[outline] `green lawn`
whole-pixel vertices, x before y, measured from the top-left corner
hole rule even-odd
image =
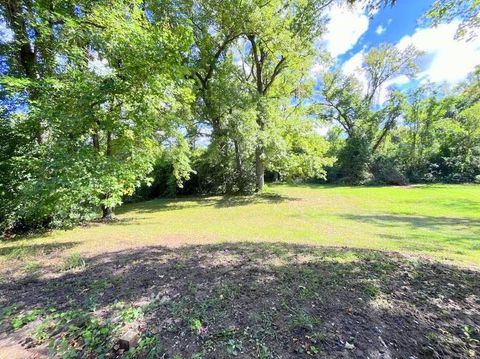
[[[266,241],[376,249],[433,257],[443,260],[451,260],[463,265],[480,266],[480,185],[442,185],[403,187],[355,187],[275,185],[271,187],[265,195],[244,197],[219,197],[164,199],[125,205],[117,211],[118,222],[108,225],[96,224],[67,231],[59,231],[27,241],[18,241],[0,244],[0,258],[28,255],[28,251],[66,249],[65,253],[95,253],[155,244],[171,246],[232,241]]]
[[[118,221],[110,224],[96,224],[0,244],[0,351],[10,359],[41,356],[53,350],[57,357],[172,358],[228,359],[233,358],[361,358],[365,357],[474,358],[480,350],[480,186],[357,187],[307,186],[272,186],[263,195],[158,200],[124,206],[118,211]],[[141,340],[128,351],[121,345],[123,336],[132,331]],[[342,246],[350,248],[328,248],[322,246]]]

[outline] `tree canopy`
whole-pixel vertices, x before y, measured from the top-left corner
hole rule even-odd
[[[389,89],[389,81],[398,76],[416,77],[421,51],[384,44],[365,53],[358,76],[347,75],[328,59],[319,43],[324,32],[329,7],[339,2],[331,0],[132,0],[106,1],[60,0],[50,1],[10,0],[0,4],[0,20],[11,35],[0,42],[1,77],[0,82],[0,202],[1,232],[7,233],[41,227],[68,226],[100,216],[110,219],[114,208],[125,201],[165,195],[262,192],[265,181],[325,181],[355,184],[376,183],[399,184],[436,181],[459,182],[480,181],[480,111],[479,107],[480,87],[478,71],[457,89],[446,92],[429,84],[404,92]],[[478,23],[478,1],[437,1],[428,15],[435,23],[463,15],[462,35]],[[379,6],[393,5],[395,1],[372,1],[367,4],[373,14]],[[320,79],[312,77],[312,66],[320,62],[324,69]],[[344,0],[345,7],[357,1]]]

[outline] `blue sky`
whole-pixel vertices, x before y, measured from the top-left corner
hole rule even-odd
[[[456,39],[455,35],[460,21],[454,21],[448,24],[442,24],[434,28],[430,27],[421,19],[435,0],[399,0],[396,6],[384,8],[372,17],[368,16],[362,4],[352,7],[334,5],[329,12],[330,21],[323,37],[319,42],[332,56],[345,73],[356,76],[361,83],[365,84],[366,78],[362,68],[363,58],[368,50],[383,43],[390,43],[402,50],[411,44],[424,53],[419,62],[420,69],[416,78],[408,78],[402,75],[396,76],[387,82],[379,95],[378,103],[383,103],[388,94],[388,90],[394,87],[402,89],[409,88],[425,82],[446,84],[450,86],[454,86],[464,80],[480,63],[480,36],[470,41]],[[312,70],[312,74],[319,79],[324,68],[320,62]]]
[[[391,43],[397,43],[406,35],[412,34],[419,25],[422,17],[431,6],[434,0],[400,0],[395,7],[386,7],[380,10],[373,18],[369,20],[369,24],[367,32],[362,35],[352,49],[347,52],[341,59],[344,61],[361,50],[365,45],[368,48],[374,47],[384,42]]]

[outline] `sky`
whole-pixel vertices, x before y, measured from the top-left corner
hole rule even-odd
[[[396,87],[400,89],[410,88],[422,82],[445,83],[453,86],[465,79],[474,70],[476,65],[480,65],[480,36],[470,41],[454,39],[459,22],[453,22],[449,24],[442,24],[437,27],[428,27],[426,23],[421,21],[423,16],[435,0],[399,0],[395,7],[387,7],[380,10],[373,17],[369,17],[361,5],[352,8],[335,6],[329,12],[330,21],[320,45],[327,49],[345,73],[357,76],[361,83],[366,80],[359,69],[362,63],[363,55],[370,49],[384,43],[391,43],[402,49],[411,44],[425,53],[419,62],[420,70],[415,79],[410,79],[405,76],[399,76],[389,81],[386,87],[379,96],[379,102],[383,102],[387,95],[387,88]],[[320,72],[314,71],[315,75],[319,76]]]

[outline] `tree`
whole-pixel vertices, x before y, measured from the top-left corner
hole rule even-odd
[[[465,83],[458,89],[442,96],[431,84],[422,88],[416,89],[413,93],[405,115],[405,131],[402,137],[402,141],[399,145],[399,156],[407,173],[415,182],[424,181],[466,182],[473,181],[479,170],[480,157],[478,145],[480,141],[478,130],[480,122],[478,115],[478,100],[474,100],[478,97],[477,82],[474,78],[469,82]]]
[[[240,152],[242,146],[238,137],[239,133],[234,136],[235,129],[232,116],[235,111],[236,122],[240,125],[242,109],[247,111],[249,107],[249,100],[244,97],[245,89],[243,84],[238,81],[237,69],[234,65],[231,51],[232,45],[243,33],[242,24],[247,13],[248,4],[235,0],[226,1],[210,0],[202,0],[186,5],[186,13],[193,25],[194,50],[190,55],[189,62],[194,80],[194,87],[196,98],[194,105],[194,111],[197,122],[197,129],[208,128],[210,130],[208,149],[203,156],[203,167],[208,166],[200,171],[200,176],[207,177],[213,192],[248,191],[246,187],[244,170]],[[235,164],[232,168],[232,151],[235,151]]]
[[[25,168],[26,172],[14,202],[14,211],[9,214],[11,227],[21,222],[62,224],[88,218],[96,208],[101,207],[105,218],[111,218],[113,207],[121,203],[123,195],[131,193],[141,182],[146,180],[156,154],[167,144],[177,152],[177,178],[187,177],[190,170],[181,154],[189,150],[180,129],[189,118],[184,105],[189,101],[189,82],[184,79],[185,70],[180,53],[187,50],[191,42],[188,28],[170,25],[167,19],[150,19],[142,1],[119,1],[113,6],[107,1],[76,8],[56,17],[54,33],[47,27],[55,59],[49,72],[45,71],[45,76],[33,78],[11,71],[11,76],[4,77],[3,84],[13,95],[25,91],[29,93],[27,110],[19,114],[11,114],[10,123],[14,131],[29,131],[38,121],[30,125],[30,120],[40,118],[43,130],[42,139],[34,146],[30,141],[13,156],[14,168]],[[37,14],[51,16],[51,9],[36,8],[25,17],[39,22]],[[35,25],[37,35],[31,41],[42,39],[44,27]],[[65,2],[58,7],[66,8],[69,3]],[[35,96],[31,96],[31,88],[36,89]],[[37,61],[43,65],[44,61],[40,56]],[[22,7],[23,11],[29,11],[29,7]]]
[[[270,99],[282,96],[292,96],[295,89],[290,83],[301,83],[302,76],[308,68],[313,54],[313,41],[320,34],[324,11],[332,1],[316,1],[308,0],[287,2],[279,0],[269,2],[255,1],[244,30],[248,45],[239,52],[245,53],[250,74],[246,77],[252,81],[257,110],[256,122],[258,127],[257,142],[255,150],[255,162],[256,190],[261,191],[264,184],[265,165],[266,161],[265,144],[265,131],[269,124],[269,106],[271,109]]]
[[[365,84],[360,83],[358,79],[352,76],[347,76],[338,71],[324,75],[324,85],[321,92],[323,111],[323,117],[330,119],[339,124],[345,132],[347,137],[345,147],[340,151],[338,161],[338,177],[345,181],[352,183],[361,183],[369,180],[371,175],[369,166],[373,155],[375,155],[396,123],[402,112],[404,96],[398,91],[391,92],[385,103],[379,103],[379,96],[385,89],[387,81],[397,76],[404,75],[410,77],[415,76],[416,66],[415,62],[420,53],[412,47],[400,50],[391,45],[382,45],[377,49],[373,49],[365,55],[363,65],[359,72],[364,76]]]

